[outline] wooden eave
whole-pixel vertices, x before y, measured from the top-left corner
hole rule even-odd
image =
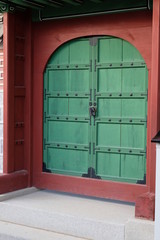
[[[2,12],[9,11],[13,12],[18,10],[19,11],[24,11],[28,9],[32,9],[32,18],[36,21],[40,21],[52,18],[60,18],[80,16],[86,15],[101,14],[123,11],[144,10],[148,10],[152,9],[152,4],[153,0],[122,0],[124,1],[116,0],[109,1],[103,0],[0,0],[0,11]]]

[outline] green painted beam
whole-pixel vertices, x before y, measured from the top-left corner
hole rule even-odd
[[[152,4],[153,0],[149,0],[149,2],[145,0],[130,0],[132,1],[125,0],[121,1],[117,0],[108,1],[98,0],[59,0],[61,1],[55,0],[0,0],[0,11],[2,12],[9,11],[13,12],[17,9],[18,10],[24,10],[28,8],[32,9],[32,17],[33,21],[37,21],[44,20],[60,18],[73,17],[79,16],[100,14],[105,13],[109,13],[123,11],[142,10],[148,9],[152,8]]]
[[[33,0],[38,3],[43,4],[46,6],[49,6],[55,8],[59,7],[63,7],[64,6],[61,2],[55,1],[51,1],[47,0],[49,1],[43,0]]]
[[[53,0],[48,0],[47,3],[48,6],[61,7],[65,6],[64,5],[62,2]],[[46,1],[45,0],[45,2],[46,2]]]
[[[98,3],[102,3],[103,0],[89,0],[92,2]]]
[[[82,1],[78,0],[80,1],[76,0],[78,1],[70,0],[63,0],[63,2],[77,6],[75,5],[80,5],[84,2]]]
[[[22,2],[22,5],[25,4],[29,5],[30,7],[43,8],[45,5],[40,2],[40,1],[36,2],[35,1],[30,1],[30,0],[22,0],[21,2]],[[20,1],[17,1],[20,2]],[[30,5],[31,5],[31,6]]]
[[[16,0],[9,0],[11,1],[7,2],[7,5],[11,5],[16,7],[17,6],[21,6],[27,8],[31,8],[36,10],[37,8],[37,10],[44,7],[44,5],[36,3],[31,2],[33,1],[25,0],[20,0],[22,1]]]

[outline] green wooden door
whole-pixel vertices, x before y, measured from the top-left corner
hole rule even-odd
[[[47,171],[60,174],[122,181],[144,183],[146,170],[146,137],[147,105],[147,71],[145,63],[138,51],[131,45],[127,42],[121,39],[106,37],[95,37],[91,38],[85,38],[72,41],[59,48],[53,55],[47,65],[44,75],[44,134],[43,155],[44,171]]]

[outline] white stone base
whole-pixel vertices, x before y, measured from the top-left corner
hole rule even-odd
[[[143,220],[135,219],[133,220],[129,220],[127,224],[126,223],[125,232],[125,240],[153,240],[154,238],[154,222],[146,220]]]
[[[46,231],[39,229],[30,228],[25,226],[19,225],[14,224],[6,222],[1,222],[0,220],[0,240],[42,240],[40,239],[47,240],[82,240],[82,238],[79,238],[67,235],[57,233],[53,232]]]
[[[17,225],[22,225],[30,228],[39,229],[46,231],[64,234],[86,239],[101,240],[153,240],[153,233],[154,223],[149,221],[137,220],[134,217],[135,208],[134,205],[127,204],[110,201],[70,195],[47,191],[32,191],[34,192],[23,196],[19,196],[0,202],[0,221],[13,223]],[[40,235],[39,240],[44,239],[46,240],[51,238],[45,238]]]

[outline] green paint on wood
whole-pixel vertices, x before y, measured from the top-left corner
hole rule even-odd
[[[53,173],[57,173],[66,175],[81,176],[88,173],[88,169],[94,169],[96,175],[102,179],[135,183],[139,180],[143,180],[146,170],[146,142],[147,100],[147,69],[144,61],[141,55],[134,47],[124,40],[110,37],[97,37],[97,43],[93,44],[90,38],[78,39],[63,45],[53,54],[48,63],[44,77],[44,162],[47,168]],[[90,116],[89,109],[91,105],[96,107],[96,117]]]

